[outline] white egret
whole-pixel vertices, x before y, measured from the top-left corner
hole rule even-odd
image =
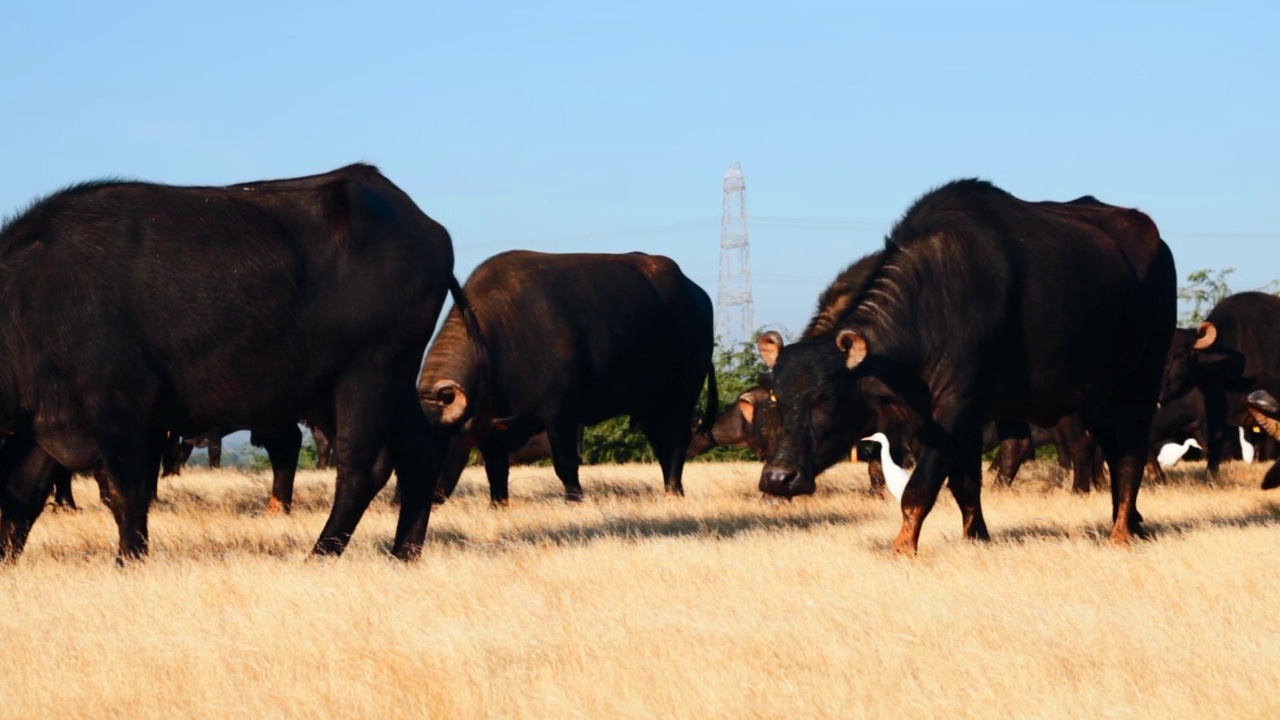
[[[1169,443],[1162,446],[1157,455],[1157,462],[1161,468],[1167,468],[1172,466],[1178,462],[1192,446],[1200,450],[1202,448],[1194,438],[1189,438],[1181,444],[1175,443]]]
[[[1239,430],[1242,458],[1247,465],[1253,463],[1255,455],[1255,451],[1253,445],[1248,439],[1245,429],[1242,426]]]
[[[885,478],[886,485],[894,497],[900,501],[910,476],[909,472],[896,465],[889,451],[889,440],[882,432],[878,432],[861,440],[866,441],[873,441],[878,443],[880,447],[879,458],[881,462]]]

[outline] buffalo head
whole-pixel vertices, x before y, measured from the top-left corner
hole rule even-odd
[[[850,449],[870,422],[870,410],[860,398],[857,385],[859,374],[851,371],[859,366],[868,355],[867,341],[855,332],[846,330],[834,337],[825,336],[785,346],[782,338],[777,332],[767,332],[757,341],[762,360],[772,368],[772,390],[779,426],[772,450],[767,454],[759,485],[760,491],[776,496],[789,497],[815,492],[816,475],[847,456]]]
[[[1199,357],[1213,345],[1217,337],[1217,331],[1213,324],[1205,322],[1195,330],[1175,328],[1167,356],[1159,402],[1163,404],[1185,395],[1201,382],[1202,374]]]

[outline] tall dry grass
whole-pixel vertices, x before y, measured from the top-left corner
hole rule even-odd
[[[664,497],[656,466],[584,467],[585,504],[567,506],[549,467],[515,470],[510,508],[491,510],[480,473],[469,469],[456,497],[434,513],[424,561],[407,567],[386,557],[396,515],[382,500],[366,515],[346,556],[333,562],[305,559],[327,511],[331,477],[313,472],[300,477],[298,510],[291,518],[261,517],[269,479],[230,472],[191,472],[162,486],[152,516],[153,554],[142,567],[113,568],[115,527],[90,483],[77,482],[82,512],[46,514],[18,566],[0,569],[0,717],[940,717],[1278,717],[1280,709],[1280,574],[1276,573],[1280,496],[1256,490],[1263,470],[1235,465],[1214,486],[1202,482],[1203,465],[1174,470],[1167,485],[1143,488],[1140,504],[1155,538],[1125,550],[1106,546],[1109,512],[1106,496],[1071,497],[1056,470],[1032,465],[1014,489],[986,491],[990,545],[962,542],[958,510],[946,495],[930,518],[914,562],[887,556],[899,517],[891,502],[868,494],[864,469],[844,464],[821,478],[819,495],[775,507],[755,493],[758,465],[690,465],[683,500]]]

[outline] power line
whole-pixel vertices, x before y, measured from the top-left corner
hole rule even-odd
[[[1173,236],[1195,238],[1238,239],[1280,239],[1280,233],[1227,232],[1199,232],[1168,230],[1161,230],[1161,236]]]

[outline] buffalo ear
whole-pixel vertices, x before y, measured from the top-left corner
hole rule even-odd
[[[1193,346],[1194,350],[1203,350],[1207,349],[1213,345],[1217,338],[1217,330],[1213,323],[1209,322],[1205,322],[1200,324],[1197,330],[1197,339]]]
[[[775,331],[767,331],[761,335],[757,342],[758,349],[762,359],[768,368],[773,368],[777,360],[778,354],[784,345],[784,341],[781,335]]]
[[[866,340],[856,332],[847,329],[842,331],[837,335],[836,342],[837,348],[846,355],[846,365],[848,369],[853,369],[865,359],[868,353]]]

